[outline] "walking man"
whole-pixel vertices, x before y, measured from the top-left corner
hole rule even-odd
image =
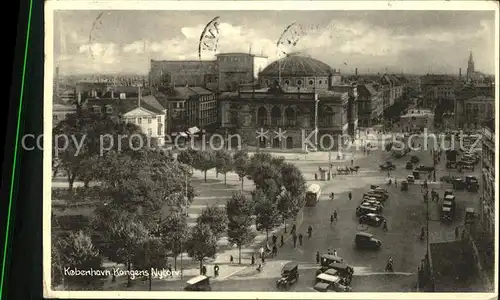
[[[308,230],[308,238],[311,238],[312,234],[312,227],[313,226],[309,225]]]
[[[334,212],[333,216],[335,221],[337,221],[337,215],[338,215],[336,210],[334,210]]]
[[[254,265],[255,263],[255,257],[253,253],[252,252],[251,261],[251,265]]]
[[[214,266],[214,277],[218,277],[219,275],[219,267],[216,263]]]
[[[264,249],[262,246],[259,250],[259,252],[262,259],[264,253]]]
[[[318,250],[316,253],[316,261],[319,265],[320,261],[320,254]]]
[[[285,245],[284,244],[284,237],[285,236],[281,235],[281,246]]]
[[[297,236],[295,233],[293,236],[293,246],[295,249],[297,241]]]
[[[350,191],[348,194],[349,200],[352,200],[352,194]]]
[[[302,246],[303,242],[303,237],[302,233],[299,233],[299,237],[298,235],[299,241],[299,246]]]
[[[337,250],[334,249],[333,254],[335,256],[339,256],[337,254]]]
[[[330,223],[333,224],[334,220],[334,216],[332,215],[330,215]]]

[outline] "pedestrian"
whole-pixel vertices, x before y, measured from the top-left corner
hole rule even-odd
[[[231,254],[230,256],[230,264],[233,264],[234,260],[233,256]]]
[[[299,241],[299,246],[302,246],[303,242],[303,237],[302,233],[299,233],[299,237],[298,235]]]
[[[273,245],[272,251],[273,253],[273,257],[276,257],[277,255],[278,250],[276,245]]]
[[[297,239],[297,235],[294,234],[293,237],[293,247],[295,248],[296,247]]]
[[[332,215],[330,215],[330,223],[332,224],[334,220],[334,216]]]
[[[219,275],[219,267],[216,263],[214,266],[214,277],[218,277]]]
[[[352,193],[350,192],[349,191],[348,196],[349,200],[352,200]]]
[[[312,230],[313,230],[311,225],[309,225],[308,230],[308,238],[311,238],[312,234]]]
[[[455,229],[455,238],[458,239],[459,235],[459,230],[458,225]]]
[[[353,160],[352,158],[351,160],[351,166],[352,166],[354,161]]]
[[[337,221],[337,216],[338,214],[336,210],[334,210],[334,212],[333,216],[335,221]]]
[[[397,187],[397,179],[395,179],[395,187]]]
[[[260,255],[262,258],[264,253],[264,249],[262,246],[259,250]]]
[[[320,261],[320,254],[318,250],[316,253],[316,261],[319,265]]]
[[[202,269],[202,275],[206,276],[207,272],[207,270],[206,266],[203,266]]]
[[[318,176],[316,172],[315,175],[315,180],[318,180]]]
[[[277,238],[275,234],[273,234],[272,239],[273,244],[275,245],[277,242]]]
[[[334,192],[332,192],[331,195],[331,200],[334,200]]]
[[[329,254],[327,255],[332,255],[332,252],[329,248],[327,253]]]
[[[170,264],[169,263],[167,268],[169,272],[170,277],[173,277],[172,269],[172,265]]]
[[[255,263],[255,257],[253,253],[252,252],[251,261],[251,265],[254,265]]]
[[[261,260],[262,264],[266,263],[265,262],[265,257],[263,256],[262,255]]]
[[[285,245],[284,244],[284,237],[285,236],[281,235],[281,246]]]
[[[336,251],[334,248],[333,253],[334,256],[338,256],[337,253],[337,249]]]

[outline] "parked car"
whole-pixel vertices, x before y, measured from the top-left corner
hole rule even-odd
[[[375,238],[374,238],[373,234],[372,234],[365,232],[357,232],[355,238],[355,244],[356,248],[361,249],[379,249],[381,246],[381,241]]]
[[[406,181],[411,184],[413,184],[415,181],[415,177],[412,175],[408,175]]]
[[[426,172],[432,172],[436,169],[435,168],[434,166],[429,166],[421,165],[414,169],[417,171]]]
[[[346,286],[350,285],[354,273],[354,269],[350,266],[345,263],[333,263],[329,265],[329,269],[324,272],[326,274],[340,277],[342,280],[342,284],[346,285]]]
[[[371,226],[378,227],[382,224],[385,219],[384,217],[378,214],[373,213],[369,213],[359,217],[359,223],[361,224],[365,224]]]
[[[314,289],[320,292],[326,292],[330,291],[339,292],[350,292],[353,290],[348,286],[346,286],[342,284],[342,279],[338,276],[329,275],[322,273],[323,274],[319,274],[316,278],[316,284],[314,287]]]
[[[363,194],[363,198],[367,197],[371,197],[376,198],[376,200],[381,202],[385,202],[386,199],[382,194],[373,192],[374,191],[368,191],[367,193]]]
[[[395,170],[396,168],[396,167],[392,162],[388,161],[383,164],[382,164],[379,166],[381,170],[385,171],[388,170]]]
[[[475,221],[476,217],[475,213],[474,208],[468,207],[466,208],[465,217],[465,224],[473,224]]]
[[[378,187],[376,188],[371,190],[367,193],[372,193],[380,195],[383,199],[383,200],[387,200],[389,196],[389,195],[388,191],[382,188]]]
[[[184,289],[186,291],[211,291],[211,288],[210,281],[209,277],[203,275],[199,275],[195,277],[188,280]]]
[[[477,192],[479,188],[479,184],[477,179],[475,176],[467,175],[465,178],[465,182],[467,190],[470,192]]]
[[[376,214],[381,213],[381,209],[376,207],[360,205],[356,209],[356,216],[359,217],[368,214]]]
[[[406,169],[408,170],[412,170],[413,168],[413,163],[409,161],[408,161],[405,166]]]

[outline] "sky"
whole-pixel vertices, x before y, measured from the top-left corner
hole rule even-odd
[[[489,74],[495,74],[495,16],[493,11],[115,11],[54,11],[54,60],[61,75],[82,74],[147,74],[150,60],[199,60],[198,48],[200,36],[204,28],[213,18],[218,17],[219,27],[217,47],[215,51],[204,50],[201,59],[213,59],[214,54],[222,52],[246,52],[267,56],[270,63],[286,53],[297,52],[322,61],[344,73],[353,73],[356,67],[359,73],[371,73],[382,72],[416,74],[457,74],[460,67],[465,74],[469,52],[473,52],[476,70]],[[297,42],[295,46],[276,46],[285,29],[292,24],[282,40],[292,39]]]

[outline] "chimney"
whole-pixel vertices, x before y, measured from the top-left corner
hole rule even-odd
[[[460,80],[462,76],[462,70],[463,69],[459,68],[459,76]]]
[[[355,75],[357,78],[358,74],[358,68],[355,68]]]

